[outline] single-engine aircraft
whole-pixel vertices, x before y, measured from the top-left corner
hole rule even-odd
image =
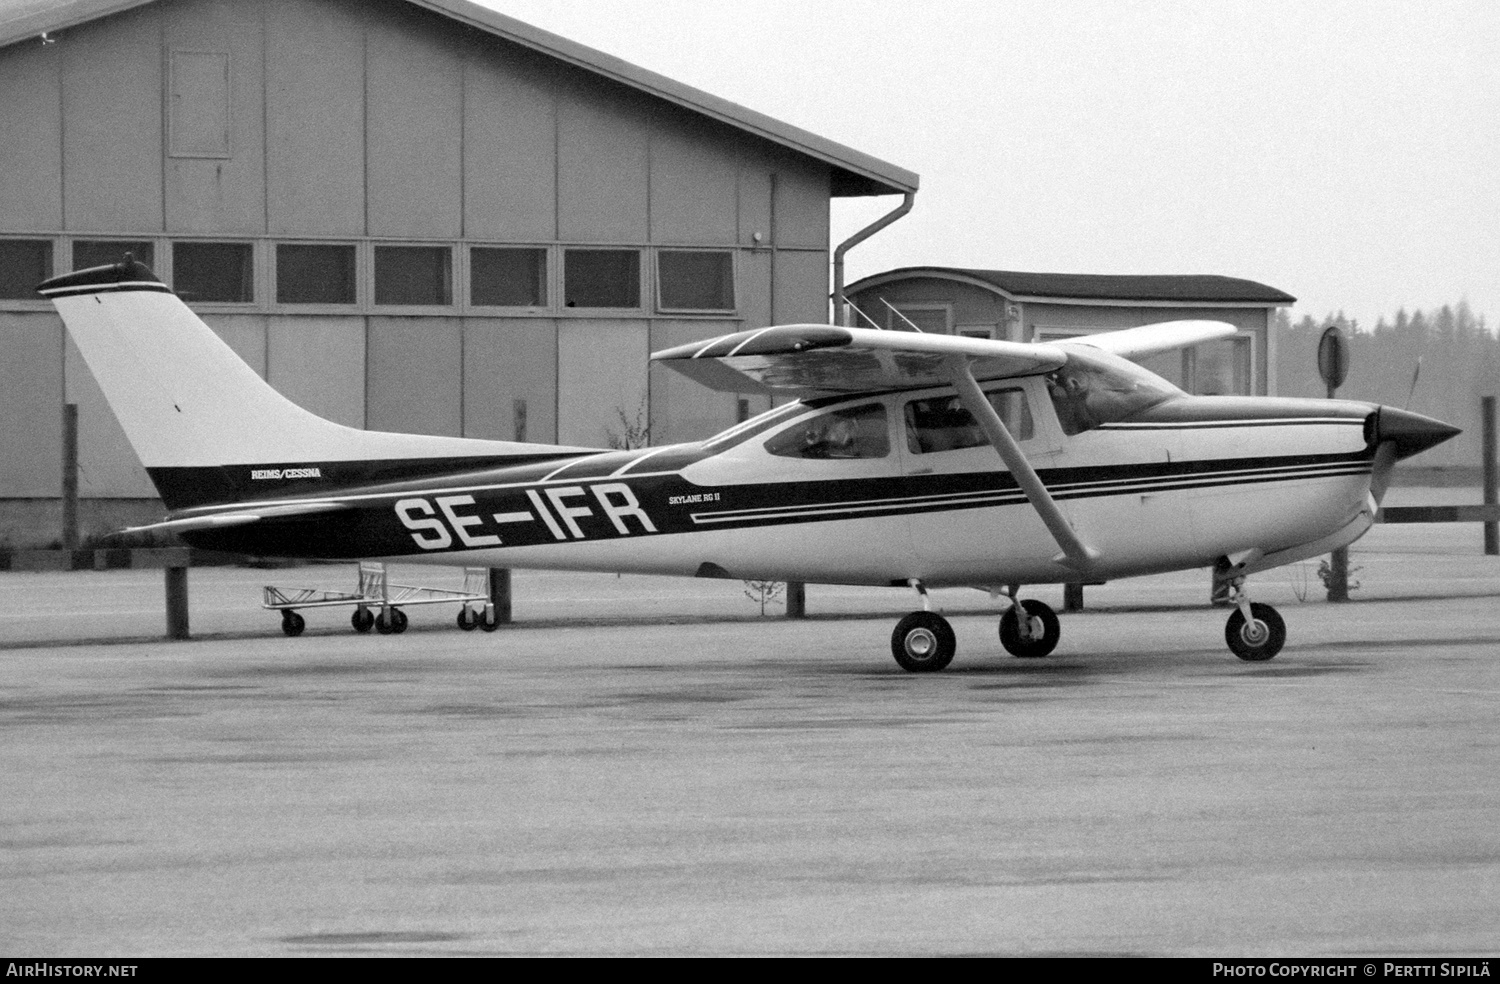
[[[123,262],[52,278],[38,289],[54,303],[169,510],[167,520],[138,530],[172,531],[194,546],[259,555],[895,586],[916,590],[923,606],[900,620],[892,636],[893,656],[909,672],[940,671],[955,657],[955,633],[926,599],[929,586],[974,586],[1010,599],[998,626],[1001,644],[1016,657],[1045,657],[1059,642],[1059,621],[1046,603],[1018,597],[1022,585],[1092,582],[1209,566],[1232,603],[1225,640],[1241,660],[1269,660],[1283,647],[1286,626],[1273,607],[1248,600],[1247,576],[1351,544],[1371,526],[1396,462],[1456,435],[1457,428],[1404,410],[1355,401],[1190,395],[1127,359],[1228,336],[1232,325],[1180,320],[1044,344],[813,324],[770,326],[657,352],[651,358],[714,390],[796,398],[704,441],[625,451],[364,431],[319,418],[275,392],[146,267],[127,256]],[[386,606],[375,627],[399,632],[405,617]]]

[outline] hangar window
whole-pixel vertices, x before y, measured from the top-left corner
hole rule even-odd
[[[52,242],[45,240],[0,240],[0,300],[41,300],[35,288],[43,281],[52,276]]]
[[[735,309],[733,258],[729,251],[688,250],[660,250],[658,256],[659,309],[670,311],[731,311]]]
[[[887,327],[892,330],[915,331],[932,334],[946,334],[950,332],[951,318],[951,304],[903,304],[889,307]]]
[[[564,283],[565,305],[570,308],[640,308],[640,254],[638,250],[607,249],[568,249],[564,254]]]
[[[154,267],[154,244],[148,241],[105,240],[76,240],[72,245],[72,270],[81,270],[93,267],[120,263],[128,252],[138,262],[148,267]]]
[[[470,250],[470,303],[475,306],[522,307],[543,307],[547,305],[547,250],[540,248],[502,248],[476,247]]]
[[[814,459],[873,459],[886,457],[890,450],[885,406],[879,402],[854,407],[842,408],[816,415],[802,423],[789,427],[767,441],[764,446],[769,454],[784,457]]]
[[[375,269],[375,304],[382,305],[423,306],[447,306],[452,304],[452,249],[445,246],[376,246],[374,251]]]
[[[276,250],[276,299],[280,304],[329,304],[348,305],[356,303],[356,248],[351,244],[278,244]]]
[[[175,242],[172,251],[173,290],[187,302],[249,303],[254,300],[253,250],[250,243],[188,242]]]

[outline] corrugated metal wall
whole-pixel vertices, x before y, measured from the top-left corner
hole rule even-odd
[[[702,437],[735,421],[736,399],[647,371],[651,348],[778,321],[826,319],[830,177],[826,165],[397,0],[166,0],[62,32],[55,44],[20,43],[0,52],[0,235],[53,239],[58,270],[70,269],[70,240],[116,236],[155,240],[157,272],[171,274],[171,242],[190,236],[253,242],[258,280],[254,304],[198,306],[207,321],[276,388],[316,413],[359,427],[514,439],[521,411],[527,440],[602,445],[649,398],[654,443]],[[55,496],[58,487],[61,401],[79,402],[84,496],[152,496],[153,492],[80,358],[69,353],[47,304],[0,301],[0,414],[16,423],[0,433],[1,497]],[[528,244],[547,248],[556,306],[561,250],[571,244],[604,244],[642,250],[642,306],[638,312],[599,317],[559,309],[473,314],[459,298],[447,310],[385,313],[371,303],[371,249],[386,241],[455,246],[456,291],[462,292],[468,243]],[[345,308],[294,309],[275,303],[272,287],[275,242],[300,239],[354,242],[360,251],[360,301]],[[663,244],[734,250],[737,309],[729,315],[656,316],[651,248]]]

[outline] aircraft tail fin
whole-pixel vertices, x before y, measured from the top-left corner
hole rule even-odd
[[[37,289],[53,301],[131,443],[169,508],[176,509],[252,496],[318,492],[371,475],[392,479],[450,469],[588,453],[596,449],[366,431],[328,421],[293,403],[271,387],[145,266],[128,256],[122,263],[70,273],[47,281]]]

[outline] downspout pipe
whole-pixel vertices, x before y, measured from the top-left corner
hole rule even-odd
[[[844,258],[848,250],[867,239],[910,212],[913,206],[916,191],[904,192],[903,202],[893,210],[857,232],[837,246],[833,255],[833,324],[847,325],[849,319],[844,292]]]

